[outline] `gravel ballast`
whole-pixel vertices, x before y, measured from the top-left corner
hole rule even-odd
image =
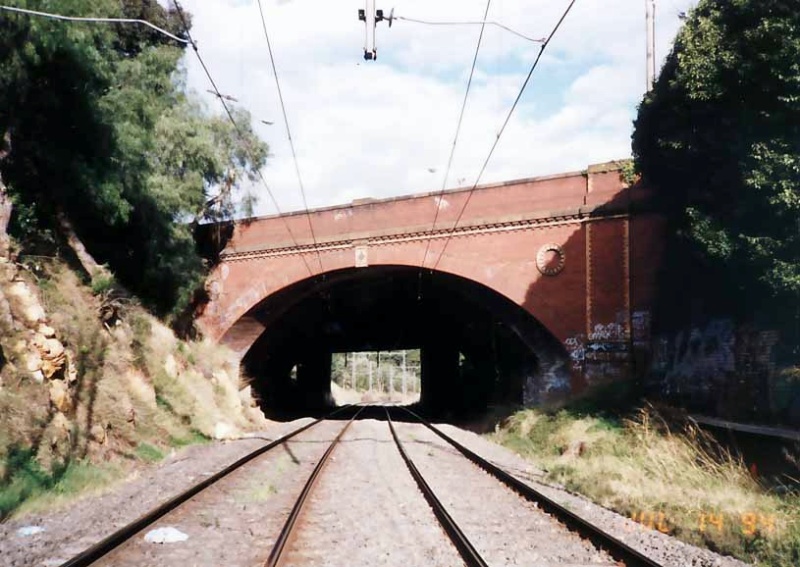
[[[364,420],[353,423],[325,469],[298,525],[300,531],[290,544],[287,564],[332,566],[355,565],[397,566],[462,564],[397,452],[386,421]],[[345,422],[336,420],[315,426],[285,446],[271,451],[137,535],[105,560],[105,565],[262,565],[295,500],[313,467]],[[490,565],[610,565],[608,556],[490,477],[422,425],[398,423],[397,428],[408,452],[437,495]],[[174,455],[158,465],[139,472],[100,495],[87,496],[60,510],[17,518],[0,524],[0,566],[58,565],[149,510],[260,446],[308,422],[300,420],[278,425],[258,437],[191,447]],[[664,566],[697,567],[742,567],[747,564],[681,542],[560,489],[540,483],[542,472],[517,455],[473,433],[444,424],[443,432]],[[148,543],[144,538],[151,531],[150,540],[173,543]]]

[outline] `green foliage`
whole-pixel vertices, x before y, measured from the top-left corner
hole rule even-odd
[[[649,184],[656,186],[673,215],[673,225],[683,247],[677,256],[694,258],[703,276],[713,277],[714,294],[724,296],[726,307],[742,305],[741,315],[761,317],[790,331],[800,308],[800,62],[800,12],[795,5],[778,0],[732,0],[728,2],[701,0],[680,32],[653,91],[641,103],[632,142],[637,168]]]
[[[95,275],[92,279],[91,284],[91,290],[94,295],[101,295],[114,289],[116,283],[113,275],[100,273]]]
[[[163,459],[165,455],[161,450],[153,445],[143,442],[138,445],[135,451],[137,458],[146,462],[157,462]]]
[[[22,506],[37,498],[67,496],[73,495],[91,488],[96,488],[106,483],[114,477],[114,469],[97,467],[85,461],[71,461],[50,471],[44,469],[37,461],[33,449],[12,446],[7,457],[4,478],[0,479],[0,520],[4,519]]]
[[[16,206],[10,230],[30,247],[47,231],[58,235],[57,214],[66,215],[93,256],[110,267],[123,284],[161,314],[181,312],[204,279],[205,266],[197,252],[192,232],[199,221],[228,219],[242,212],[234,196],[249,197],[243,186],[266,162],[267,146],[254,135],[248,113],[234,109],[238,132],[225,117],[213,116],[184,92],[183,46],[141,25],[110,26],[61,22],[4,12],[0,17],[0,134],[11,132],[11,154],[0,166]],[[79,0],[52,0],[46,9],[64,14],[144,18],[181,35],[182,25],[177,15],[154,0],[99,1]],[[38,3],[20,0],[15,5],[36,8]]]
[[[192,429],[184,436],[177,437],[175,436],[170,436],[169,441],[170,446],[174,448],[182,448],[191,445],[208,443],[211,439],[196,429]]]

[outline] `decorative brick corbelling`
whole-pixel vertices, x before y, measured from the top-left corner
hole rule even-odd
[[[570,214],[529,219],[521,219],[503,222],[499,221],[461,227],[454,229],[443,229],[432,231],[422,231],[373,236],[368,238],[348,239],[304,245],[228,252],[223,251],[221,258],[227,262],[231,262],[294,255],[323,253],[353,248],[358,243],[373,246],[382,246],[402,244],[413,242],[451,238],[459,238],[496,233],[537,229],[574,224],[579,225],[593,219],[589,212],[577,211]],[[619,218],[623,215],[610,215],[602,215],[602,218]]]

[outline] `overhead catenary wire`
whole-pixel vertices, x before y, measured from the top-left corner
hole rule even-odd
[[[263,6],[261,0],[257,1],[263,30],[266,40],[271,66],[272,69],[285,126],[287,136],[290,147],[303,204],[304,209],[310,232],[320,268],[320,273],[324,272],[320,250],[319,250],[308,204],[295,147],[291,132],[284,99],[268,31]]]
[[[202,57],[196,44],[192,38],[190,30],[182,9],[177,0],[172,0],[173,3],[184,27],[188,40],[200,64],[212,87],[216,96],[220,101],[228,118],[232,124],[237,135],[242,142],[246,147],[250,145],[248,141],[242,132],[225,100]],[[288,222],[282,212],[272,191],[259,168],[257,174],[279,216],[280,216],[295,247],[299,248],[298,242]],[[314,273],[301,251],[300,256],[311,277],[313,277]]]
[[[124,18],[83,17],[70,16],[9,6],[0,6],[0,10],[64,21],[98,23],[116,23],[137,24],[144,25],[174,40],[184,44],[191,43],[188,39],[179,37],[164,29],[159,27],[148,21],[140,19]]]
[[[451,149],[445,173],[441,190],[437,200],[433,222],[431,228],[431,235],[435,230],[441,208],[442,199],[444,195],[460,133],[468,98],[485,29],[485,25],[481,25],[480,32],[472,62],[463,100]],[[431,240],[430,235],[426,242],[426,246],[421,265],[423,269],[430,249]],[[487,0],[483,21],[485,22],[489,12],[492,0]]]
[[[498,27],[519,37],[528,41],[536,43],[543,43],[547,40],[544,38],[534,38],[521,33],[499,22],[486,20],[486,16],[483,21],[431,21],[394,15],[393,19],[426,25],[443,26],[481,25],[483,27],[487,25]]]
[[[500,129],[497,134],[489,152],[460,210],[453,227],[449,230],[444,244],[432,269],[435,271],[442,259],[454,233],[457,229],[465,211],[471,199],[506,128],[527,87],[534,72],[538,66],[544,52],[570,12],[577,0],[571,0],[567,7],[549,35],[542,44],[538,53]]]

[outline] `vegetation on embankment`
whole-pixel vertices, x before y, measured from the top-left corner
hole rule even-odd
[[[215,437],[225,437],[262,423],[263,417],[252,405],[249,390],[239,384],[238,366],[225,350],[204,342],[183,342],[152,313],[191,336],[192,306],[204,297],[203,281],[218,247],[208,243],[202,258],[194,231],[203,222],[228,220],[251,210],[252,200],[247,188],[267,161],[268,146],[255,135],[249,114],[231,106],[225,115],[212,115],[186,87],[184,53],[192,15],[152,0],[52,0],[47,11],[73,16],[97,16],[146,20],[170,32],[171,37],[140,25],[101,25],[59,21],[6,11],[0,21],[0,520],[34,501],[58,500],[123,475],[131,464],[158,461],[173,448]],[[18,0],[11,3],[20,8],[41,8],[36,1]]]
[[[668,423],[648,406],[624,418],[610,417],[602,412],[588,412],[563,409],[556,412],[525,410],[513,414],[497,426],[490,438],[532,461],[546,471],[546,480],[563,486],[646,526],[672,535],[682,540],[761,565],[792,567],[800,564],[800,493],[779,493],[760,484],[742,462],[704,433],[687,423],[682,429]]]
[[[632,140],[635,168],[648,186],[655,188],[670,223],[665,265],[660,282],[662,303],[659,314],[660,323],[682,327],[689,312],[698,318],[722,315],[766,329],[780,330],[777,354],[788,363],[798,363],[800,336],[800,238],[797,222],[800,212],[800,112],[800,11],[796,2],[781,0],[699,0],[688,14],[652,90],[646,94],[639,108]]]
[[[228,350],[206,342],[188,342],[177,339],[173,332],[114,287],[113,281],[84,281],[60,259],[21,257],[18,264],[0,257],[0,467],[0,519],[17,512],[64,503],[79,493],[100,488],[130,471],[132,467],[158,461],[175,448],[216,438],[225,438],[264,425],[263,417],[251,398],[249,389],[240,384],[238,366]]]
[[[267,161],[268,146],[254,134],[250,115],[229,102],[226,111],[205,108],[198,95],[187,88],[184,58],[187,44],[142,25],[107,25],[61,21],[5,11],[0,19],[0,208],[5,196],[15,204],[8,231],[29,252],[59,245],[77,235],[94,258],[111,269],[122,284],[159,316],[179,317],[200,296],[208,266],[198,252],[193,230],[204,221],[221,221],[252,212],[253,193],[249,188]],[[142,19],[185,39],[191,26],[191,14],[156,0],[50,0],[46,3],[30,0],[12,0],[13,6],[73,16]],[[208,255],[214,257],[215,246],[209,245]]]

